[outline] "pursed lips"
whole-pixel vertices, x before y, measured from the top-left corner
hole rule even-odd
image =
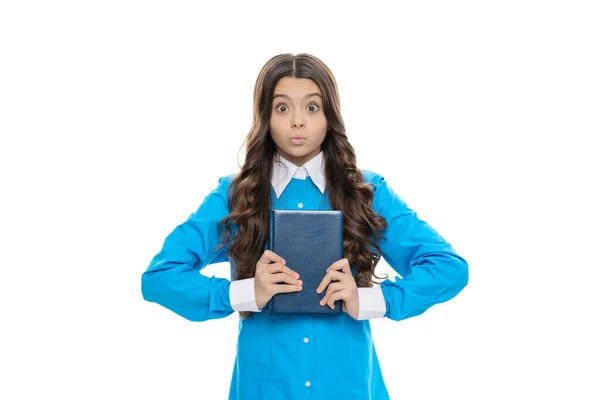
[[[290,141],[293,145],[297,145],[298,146],[303,145],[306,139],[304,137],[300,136],[295,136],[291,138]]]

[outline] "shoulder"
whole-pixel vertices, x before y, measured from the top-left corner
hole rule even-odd
[[[229,185],[235,177],[236,177],[237,173],[231,173],[231,174],[219,176],[218,183],[221,185],[229,186]]]
[[[400,204],[404,206],[404,202],[392,188],[388,184],[388,183],[382,174],[373,171],[360,169],[363,174],[363,182],[369,184],[374,192],[372,204],[374,209],[379,210],[387,209],[388,206],[393,203]]]
[[[368,170],[361,169],[361,171],[363,175],[363,182],[365,183],[374,185],[374,189],[382,185],[385,181],[384,177],[380,174],[376,172]]]
[[[212,184],[212,188],[205,196],[201,204],[209,203],[210,204],[226,204],[228,196],[230,184],[236,175],[234,172],[233,174],[221,175],[217,175],[216,182]]]
[[[228,190],[231,183],[235,177],[236,177],[237,173],[230,173],[232,174],[220,175],[218,178],[216,187],[214,190],[219,192],[226,193],[227,193]]]

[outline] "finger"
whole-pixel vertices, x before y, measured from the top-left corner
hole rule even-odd
[[[320,301],[320,305],[324,305],[326,304],[329,297],[331,295],[335,292],[342,290],[346,287],[346,284],[339,282],[334,282],[329,285],[326,292],[324,296]]]
[[[292,278],[294,279],[298,279],[300,275],[285,265],[281,263],[277,262],[279,263],[275,263],[267,265],[267,271],[272,274],[279,273],[283,273],[288,275]]]
[[[286,262],[284,258],[282,257],[273,252],[269,250],[266,250],[262,255],[258,262],[261,263],[265,264],[269,264],[271,262],[279,262],[283,264],[287,263]]]
[[[275,262],[275,263],[268,264],[264,264],[260,263],[257,266],[257,271],[259,268],[264,272],[262,273],[270,274],[279,272],[283,270],[284,264],[283,264],[279,262]]]
[[[347,289],[343,289],[343,290],[335,292],[330,296],[328,297],[327,304],[331,309],[334,309],[335,305],[334,306],[335,301],[340,300],[345,300],[346,294],[350,293]]]
[[[347,287],[343,289],[335,292],[326,297],[325,297],[321,300],[320,305],[323,306],[328,305],[329,307],[333,309],[334,307],[334,302],[338,300],[343,300],[348,292]]]
[[[331,281],[331,277],[329,273],[326,273],[326,274],[320,283],[316,290],[316,292],[320,294],[324,289]]]
[[[324,297],[327,298],[334,293],[343,289],[346,288],[346,284],[341,282],[333,282],[335,283],[331,283],[328,287]]]
[[[343,273],[350,273],[351,271],[348,259],[347,258],[343,258],[333,263],[328,269],[332,269],[337,271],[341,271]]]
[[[273,285],[274,289],[273,289],[275,293],[282,293],[297,292],[302,290],[303,286],[301,285]]]
[[[328,269],[325,276],[319,285],[317,289],[317,293],[321,293],[332,281],[343,281],[347,280],[347,275],[342,273],[341,272],[330,269]]]
[[[293,278],[289,275],[284,273],[279,273],[275,274],[270,274],[269,277],[270,282],[275,284],[281,282],[294,285],[302,285],[302,281]]]

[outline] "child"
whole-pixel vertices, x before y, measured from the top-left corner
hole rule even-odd
[[[193,214],[170,233],[142,276],[142,292],[145,300],[155,302],[192,321],[203,321],[225,317],[237,311],[240,315],[237,351],[228,399],[328,399],[389,399],[371,335],[369,319],[385,317],[396,321],[419,315],[433,305],[452,299],[468,282],[468,263],[429,225],[420,219],[388,185],[382,175],[358,168],[354,151],[346,136],[336,81],[328,67],[319,59],[308,54],[281,54],[270,59],[259,72],[254,91],[254,120],[246,141],[246,157],[240,172],[222,177]],[[267,316],[263,308],[275,293],[302,291],[302,279],[284,259],[267,249],[268,209],[340,210],[344,212],[344,258],[329,266],[317,291],[323,296],[321,307],[333,306],[334,301],[342,300],[343,316],[312,317],[306,316]],[[374,269],[381,255],[403,278],[394,280],[384,279],[378,287],[373,285]],[[204,276],[198,272],[210,263],[231,262],[231,280]]]

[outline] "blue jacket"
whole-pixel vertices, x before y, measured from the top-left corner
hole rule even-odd
[[[237,349],[229,395],[229,400],[292,399],[365,399],[381,400],[389,398],[371,334],[369,320],[355,320],[345,313],[338,317],[265,316],[265,310],[239,322]],[[388,224],[384,239],[378,243],[384,259],[403,278],[387,279],[380,284],[384,296],[386,309],[384,317],[397,321],[419,315],[435,304],[447,301],[457,295],[468,282],[468,264],[431,226],[419,218],[389,186],[381,175],[363,170],[364,181],[375,185],[373,210],[385,218]],[[142,293],[145,300],[155,302],[192,321],[202,321],[226,317],[234,313],[229,297],[230,279],[203,276],[199,271],[209,264],[228,261],[225,248],[213,250],[219,243],[218,222],[228,214],[227,189],[234,175],[219,178],[218,186],[209,193],[195,212],[168,235],[161,250],[152,260],[142,276]],[[326,191],[323,196],[308,176],[305,180],[293,178],[278,199],[271,186],[272,206],[276,209],[296,209],[300,202],[305,210],[331,209]]]

